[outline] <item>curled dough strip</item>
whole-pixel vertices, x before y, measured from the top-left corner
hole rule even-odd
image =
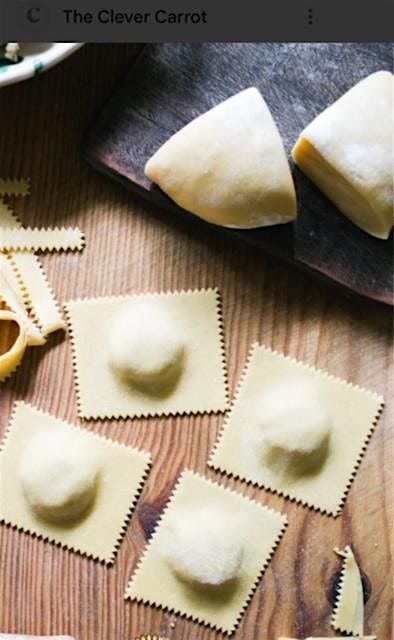
[[[22,253],[9,254],[8,259],[14,271],[12,275],[16,289],[20,295],[24,312],[30,325],[34,327],[26,312],[26,305],[31,308],[44,336],[56,330],[65,328],[65,323],[61,315],[54,297],[38,258],[32,253]],[[0,228],[21,228],[19,223],[8,206],[0,200]],[[4,300],[11,309],[18,311],[9,301]],[[43,344],[43,335],[41,341],[31,344]],[[6,258],[0,254],[0,258]]]
[[[17,367],[21,361],[28,343],[26,332],[21,323],[18,317],[15,313],[5,310],[0,309],[0,322],[14,322],[18,325],[19,333],[17,338],[11,348],[4,353],[0,353],[0,382],[10,375]]]
[[[20,322],[22,323],[27,335],[27,343],[30,345],[41,345],[45,343],[44,336],[38,327],[33,323],[28,314],[22,292],[21,292],[17,278],[10,261],[8,257],[0,254],[0,299],[17,315]]]
[[[44,336],[57,330],[65,328],[65,323],[61,315],[49,284],[39,260],[34,254],[21,252],[11,254],[10,260],[18,275],[20,280],[20,286],[26,299],[28,305],[31,309],[35,319],[42,330]]]
[[[53,228],[21,228],[9,227],[0,229],[0,251],[50,251],[73,250],[81,250],[84,245],[84,236],[80,229],[71,227]]]

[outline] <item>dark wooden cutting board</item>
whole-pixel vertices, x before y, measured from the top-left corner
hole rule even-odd
[[[199,44],[167,43],[146,46],[116,93],[105,107],[89,132],[85,145],[85,156],[93,166],[119,180],[161,207],[170,222],[172,216],[186,216],[196,224],[208,224],[179,208],[144,176],[144,165],[153,152],[172,134],[193,118],[237,92],[252,85],[259,88],[272,112],[289,154],[301,130],[320,112],[359,80],[371,73],[383,69],[392,70],[392,44],[363,44],[207,43]],[[392,237],[386,241],[375,239],[360,230],[344,217],[292,163],[299,204],[299,217],[294,224],[248,231],[229,230],[211,225],[212,233],[226,233],[257,246],[279,258],[317,274],[368,298],[393,305],[393,250]]]

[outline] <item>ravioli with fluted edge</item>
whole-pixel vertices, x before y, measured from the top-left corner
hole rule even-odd
[[[149,468],[151,459],[150,454],[137,450],[62,421],[19,400],[14,406],[9,428],[0,452],[0,484],[1,488],[0,521],[34,535],[108,564],[113,562],[131,512]]]
[[[215,469],[261,486],[314,508],[335,516],[339,514],[351,483],[383,407],[383,398],[372,392],[358,387],[325,372],[255,343],[252,348],[238,391],[217,443],[212,451],[208,464]]]
[[[219,485],[186,469],[182,474],[153,534],[146,550],[127,588],[125,597],[173,611],[226,633],[231,633],[237,625],[271,557],[287,523],[285,516],[234,491]]]
[[[268,107],[258,89],[251,87],[229,98],[193,120],[171,137],[148,161],[145,168],[146,175],[180,206],[205,220],[222,226],[243,229],[286,223],[295,219],[297,214],[296,194],[284,147],[278,130]]]
[[[68,301],[66,305],[74,349],[74,365],[80,416],[86,418],[135,417],[217,411],[224,411],[227,407],[227,386],[219,294],[216,289],[156,293],[145,293],[126,296]]]

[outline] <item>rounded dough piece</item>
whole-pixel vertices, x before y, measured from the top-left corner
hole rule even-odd
[[[259,409],[259,422],[262,427],[263,459],[270,469],[277,474],[284,476],[299,476],[316,472],[322,465],[327,457],[331,427],[331,418],[320,400],[318,390],[314,384],[306,380],[297,383],[289,382],[266,394],[262,400]]]
[[[100,458],[97,452],[91,444],[87,445],[83,438],[60,427],[36,434],[29,442],[22,454],[18,470],[20,482],[25,496],[32,510],[38,517],[50,521],[72,521],[81,519],[93,504],[98,487],[100,471]]]
[[[185,344],[177,328],[175,319],[158,305],[153,302],[144,301],[125,308],[115,317],[111,327],[109,343],[109,364],[117,374],[147,391],[154,392],[169,386],[173,387],[179,379],[183,368],[185,352]]]
[[[297,215],[296,193],[285,150],[278,130],[268,107],[257,88],[252,87],[238,93],[191,121],[162,145],[148,161],[144,173],[180,206],[203,219],[215,224],[231,228],[246,229],[286,223],[295,219]]]
[[[235,525],[234,515],[209,507],[198,509],[190,509],[181,513],[177,513],[171,529],[171,541],[164,553],[167,561],[179,579],[186,582],[201,586],[217,588],[227,585],[237,578],[240,572],[244,553],[242,544],[239,539],[239,529]]]

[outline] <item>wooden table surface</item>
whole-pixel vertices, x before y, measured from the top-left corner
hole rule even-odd
[[[305,275],[274,262],[254,250],[220,238],[208,228],[192,230],[186,221],[174,223],[168,216],[95,173],[81,160],[81,135],[139,50],[134,45],[88,45],[55,69],[34,80],[0,90],[0,176],[31,176],[32,197],[14,201],[20,219],[27,224],[77,224],[86,232],[87,246],[83,253],[48,255],[41,258],[60,302],[77,297],[218,286],[222,295],[230,392],[234,392],[252,341],[256,340],[391,398],[391,312],[360,300],[349,300]],[[223,421],[223,415],[164,419],[88,422],[86,428],[152,452],[153,467],[112,569],[21,533],[0,526],[0,632],[74,635],[77,640],[131,640],[138,634],[153,632],[166,635],[172,640],[213,640],[223,635],[164,612],[123,601],[124,589],[179,472],[188,466],[287,514],[290,524],[234,636],[234,640],[275,640],[280,635],[334,635],[329,625],[333,592],[340,564],[331,548],[351,544],[365,576],[370,596],[366,605],[366,632],[377,634],[379,640],[391,640],[392,599],[390,553],[393,518],[391,495],[392,450],[389,401],[350,491],[342,515],[336,519],[318,514],[275,495],[220,476],[206,467],[207,457]],[[59,334],[52,336],[45,347],[31,349],[17,373],[0,390],[0,430],[4,434],[13,402],[21,398],[62,418],[77,422],[76,403],[69,338]]]

